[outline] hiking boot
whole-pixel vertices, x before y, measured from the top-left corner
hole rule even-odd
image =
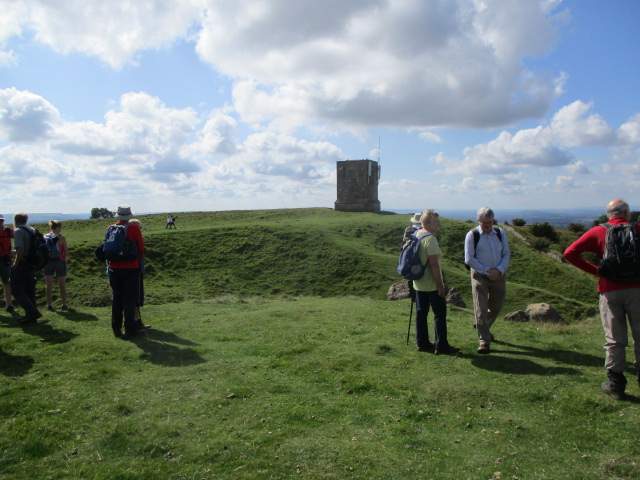
[[[435,355],[455,355],[461,351],[457,348],[450,345],[446,345],[442,347],[436,347],[434,351]]]
[[[24,325],[31,324],[35,324],[37,323],[37,319],[38,319],[43,315],[38,311],[36,311],[36,313],[32,315],[28,315],[22,318],[19,322],[19,323]]]
[[[50,311],[54,311],[54,309],[52,305],[50,304],[48,305],[47,306],[47,310]]]
[[[65,304],[64,303],[61,307],[61,311],[66,312],[70,311],[69,310],[69,307]]]
[[[417,349],[420,352],[434,353],[434,344],[430,342],[427,342],[426,344],[422,346],[418,346]]]
[[[623,399],[625,396],[626,379],[622,373],[613,372],[610,369],[607,373],[607,380],[601,384],[601,388],[603,392],[613,397],[614,399],[619,400]]]
[[[477,353],[482,354],[489,354],[490,352],[490,347],[488,343],[481,342],[477,350]]]

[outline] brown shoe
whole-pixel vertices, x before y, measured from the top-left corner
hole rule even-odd
[[[488,354],[490,353],[490,349],[489,344],[484,343],[480,343],[480,344],[477,350],[477,353],[482,354]]]

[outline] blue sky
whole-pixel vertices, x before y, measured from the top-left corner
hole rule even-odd
[[[640,3],[633,0],[602,3],[598,1],[364,0],[315,2],[310,0],[200,0],[90,1],[0,0],[0,176],[4,183],[1,210],[80,212],[96,206],[131,204],[135,211],[246,209],[334,205],[336,160],[376,157],[379,137],[383,170],[379,194],[383,208],[527,208],[599,207],[615,196],[622,196],[638,209],[640,178],[640,67],[636,46],[639,42]]]

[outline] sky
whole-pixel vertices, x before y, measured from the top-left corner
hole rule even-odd
[[[640,2],[583,0],[134,0],[0,0],[0,211],[75,213],[130,204],[135,212],[249,209],[296,207],[332,207],[336,197],[336,160],[378,158],[383,168],[378,193],[383,209],[465,209],[488,205],[497,210],[600,207],[613,197],[623,197],[636,209],[640,207]]]

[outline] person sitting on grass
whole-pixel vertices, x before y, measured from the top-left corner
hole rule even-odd
[[[53,312],[52,298],[54,279],[57,281],[60,293],[60,298],[62,303],[61,310],[65,311],[68,310],[67,300],[66,283],[68,252],[67,243],[65,237],[61,234],[62,227],[62,223],[56,220],[50,220],[49,225],[50,231],[44,236],[49,254],[49,259],[44,268],[44,275],[46,290],[47,309]]]
[[[416,339],[418,351],[425,352],[432,352],[436,354],[455,354],[460,350],[448,344],[446,319],[447,309],[445,297],[445,289],[440,264],[441,249],[435,236],[440,230],[439,214],[433,210],[428,209],[423,211],[420,218],[421,228],[414,234],[420,241],[419,255],[421,263],[427,267],[422,278],[413,281],[413,287],[415,291],[416,305]],[[429,342],[427,316],[430,306],[433,310],[435,319],[435,344]]]
[[[16,313],[12,301],[12,295],[10,282],[11,264],[11,253],[12,247],[11,243],[13,236],[13,230],[9,227],[5,227],[4,221],[4,217],[0,214],[0,280],[2,284],[5,301],[5,310],[11,314]]]

